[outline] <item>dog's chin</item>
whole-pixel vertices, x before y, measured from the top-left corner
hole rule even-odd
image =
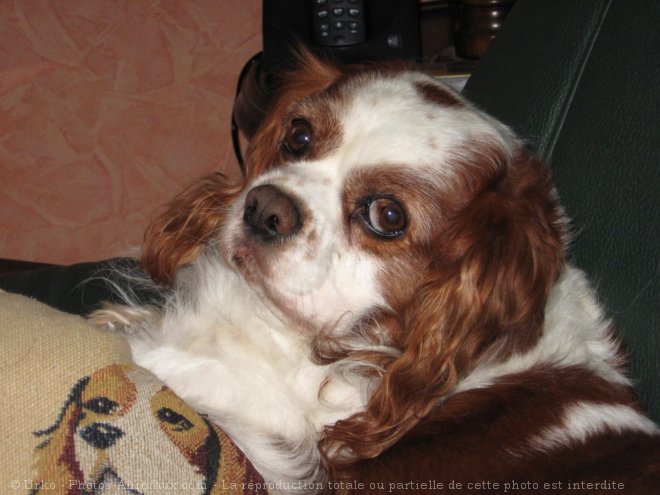
[[[293,261],[292,254],[285,251],[287,246],[264,246],[243,228],[236,228],[224,238],[221,246],[222,254],[228,266],[238,274],[254,294],[289,328],[312,337],[322,334],[337,334],[350,327],[356,311],[346,310],[342,307],[336,307],[339,296],[321,284],[315,285],[313,281],[326,280],[323,276],[316,273],[302,275],[301,265],[307,266],[311,260]],[[286,270],[274,268],[283,265],[290,267]],[[315,265],[322,265],[320,261]]]

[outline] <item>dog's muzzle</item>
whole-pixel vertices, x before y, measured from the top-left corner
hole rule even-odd
[[[249,228],[251,233],[265,242],[283,241],[293,236],[302,228],[302,221],[300,209],[296,201],[274,185],[267,184],[256,187],[249,191],[246,197],[243,218],[244,222]]]

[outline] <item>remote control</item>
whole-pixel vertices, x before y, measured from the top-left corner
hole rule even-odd
[[[364,0],[311,0],[313,4],[312,30],[315,43],[322,46],[332,47],[347,46],[362,43],[367,39]]]

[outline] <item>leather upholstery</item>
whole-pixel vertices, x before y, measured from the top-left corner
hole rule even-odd
[[[630,357],[630,367],[642,401],[656,421],[660,421],[660,192],[660,3],[656,0],[594,0],[579,2],[572,0],[518,0],[499,35],[467,84],[464,93],[479,106],[516,129],[550,164],[561,198],[572,221],[573,243],[571,249],[572,261],[587,272],[597,288]]]
[[[120,293],[116,290],[112,280],[117,281],[118,272],[133,275],[136,280],[145,276],[141,271],[138,260],[126,258],[118,258],[100,262],[81,263],[68,266],[51,265],[32,270],[11,272],[0,274],[0,289],[10,292],[29,296],[52,307],[71,314],[86,315],[101,307],[104,301],[121,303],[123,300]],[[136,283],[131,289],[133,298],[146,304],[158,304],[161,298],[159,292],[145,285]]]

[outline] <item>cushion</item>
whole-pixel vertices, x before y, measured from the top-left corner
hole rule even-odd
[[[193,410],[153,375],[132,363],[129,345],[120,335],[98,329],[81,317],[67,314],[23,296],[0,291],[0,389],[1,405],[0,438],[2,443],[3,461],[0,465],[0,488],[23,493],[58,493],[116,492],[213,494],[218,493],[266,493],[263,480],[223,431]]]

